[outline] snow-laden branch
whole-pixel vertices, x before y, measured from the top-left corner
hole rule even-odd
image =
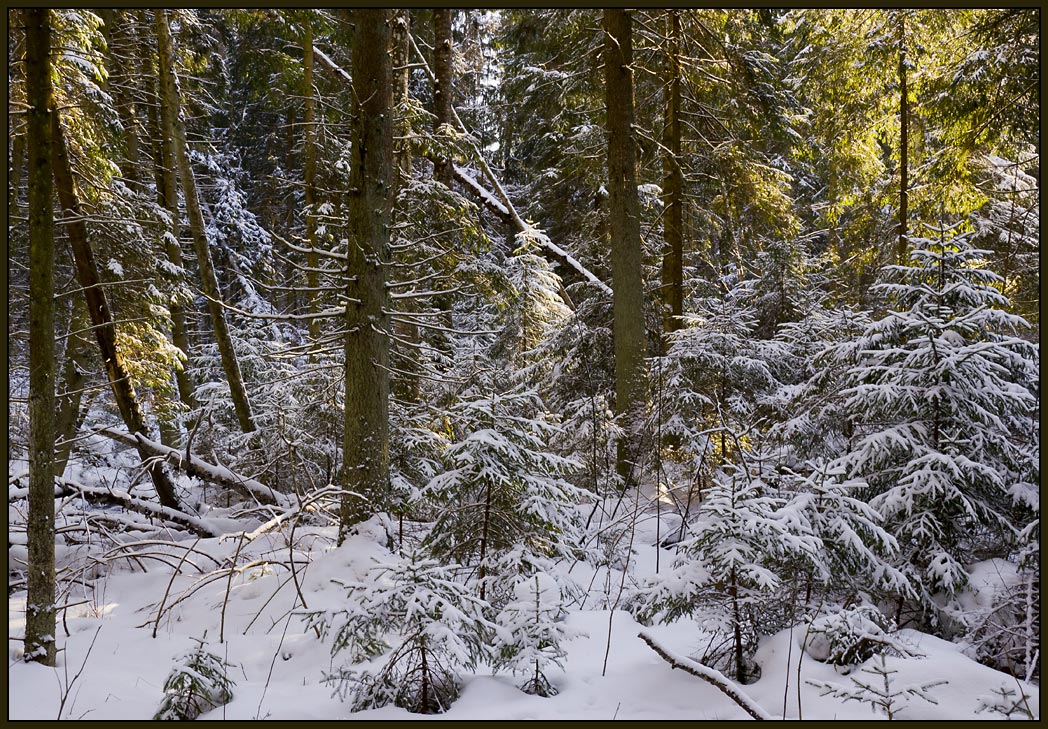
[[[731,699],[748,714],[756,720],[769,720],[773,718],[770,714],[743,692],[739,686],[718,671],[689,658],[677,655],[664,647],[647,632],[643,630],[637,635],[674,668],[680,669],[697,677],[714,686]]]
[[[187,458],[184,453],[146,438],[140,434],[131,434],[112,428],[104,428],[99,431],[100,434],[133,447],[139,447],[146,452],[163,459],[173,466],[184,471],[188,474],[210,482],[224,485],[247,493],[264,503],[271,504],[289,510],[293,505],[289,497],[256,480],[239,475],[222,466],[211,464],[191,455]]]
[[[215,537],[221,534],[203,520],[175,509],[132,496],[127,491],[105,487],[89,486],[60,477],[55,477],[56,484],[68,495],[79,495],[89,500],[97,500],[120,505],[127,510],[173,523],[182,526],[203,537]]]

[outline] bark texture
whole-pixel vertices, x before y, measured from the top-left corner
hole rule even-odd
[[[664,232],[665,248],[662,265],[664,350],[666,346],[665,336],[679,329],[683,312],[683,178],[680,164],[681,154],[681,75],[680,62],[681,28],[679,11],[672,9],[667,11],[667,48],[665,88],[663,151],[663,168]]]
[[[386,285],[389,262],[391,191],[393,156],[392,131],[392,75],[389,10],[350,10],[355,33],[352,52],[352,73],[354,93],[351,189],[348,200],[350,238],[348,266],[345,355],[345,417],[343,451],[343,487],[354,494],[343,495],[340,517],[340,542],[349,527],[387,508],[389,489],[388,415],[389,395],[389,298]]]
[[[304,133],[305,137],[304,152],[304,172],[306,215],[306,230],[311,252],[307,254],[307,283],[309,302],[309,314],[316,314],[318,310],[319,262],[316,250],[318,246],[317,223],[316,165],[317,145],[316,114],[314,92],[314,61],[312,20],[307,16],[303,21],[302,37],[303,55]],[[316,341],[320,335],[320,319],[314,318],[309,321],[309,336],[312,341]]]
[[[437,130],[443,124],[453,125],[453,61],[452,11],[450,8],[433,9],[434,39],[435,44],[434,55],[434,112],[436,119],[434,123]],[[437,158],[434,173],[437,180],[450,187],[452,178],[451,162],[443,158]]]
[[[900,188],[899,229],[896,256],[896,264],[904,266],[907,262],[908,247],[906,238],[907,234],[908,202],[908,156],[909,138],[908,131],[909,121],[907,91],[907,67],[909,62],[907,56],[905,28],[905,10],[898,10],[899,24],[899,65],[898,69],[900,89],[899,111],[900,115]]]
[[[616,390],[616,415],[622,418],[625,432],[618,445],[617,470],[627,483],[637,483],[633,472],[637,454],[639,416],[646,397],[646,382],[644,364],[646,345],[643,310],[642,255],[639,222],[639,205],[636,181],[636,157],[633,131],[634,101],[631,21],[627,11],[620,9],[605,9],[604,14],[604,54],[608,149],[609,200],[613,302],[613,330]]]
[[[73,442],[86,414],[82,407],[83,395],[89,363],[89,342],[85,331],[88,327],[87,311],[79,300],[73,302],[73,307],[67,340],[60,389],[56,395],[57,403],[56,413],[54,474],[57,478],[63,475],[70,456]]]
[[[158,204],[167,211],[168,219],[164,235],[164,249],[169,262],[181,269],[185,269],[180,241],[181,230],[177,193],[178,187],[174,147],[175,126],[174,111],[171,104],[161,103],[162,93],[152,93],[157,103],[148,105],[148,121],[153,142],[154,174],[156,180]],[[186,310],[180,300],[174,298],[168,304],[172,325],[172,342],[187,357],[187,365],[192,353],[187,329]],[[180,401],[192,411],[199,406],[194,394],[195,385],[185,366],[174,371]],[[149,86],[155,89],[162,85],[159,78],[160,71],[155,70],[152,57],[144,52],[141,59],[143,76],[150,80]],[[145,39],[141,39],[140,49],[146,49]]]
[[[29,316],[29,511],[27,521],[28,561],[25,645],[25,659],[54,666],[55,656],[55,576],[53,466],[55,433],[54,332],[54,228],[52,204],[53,188],[50,169],[52,154],[49,121],[52,93],[50,74],[50,9],[29,9],[24,12],[26,32],[26,70],[28,174],[29,280],[30,307]]]
[[[200,273],[203,292],[207,299],[212,328],[220,354],[222,365],[240,427],[246,433],[256,430],[238,359],[234,350],[223,307],[223,301],[209,247],[196,183],[189,157],[184,123],[181,112],[179,87],[174,67],[174,55],[166,11],[156,10],[156,15],[162,108],[166,106],[170,113],[175,161],[180,178]]]

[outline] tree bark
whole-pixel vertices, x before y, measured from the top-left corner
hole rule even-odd
[[[139,11],[138,20],[143,37],[139,38],[141,72],[146,84],[147,110],[147,122],[151,143],[158,204],[168,213],[168,220],[163,233],[164,249],[169,262],[184,271],[184,263],[180,241],[181,230],[178,204],[177,185],[173,145],[174,125],[171,106],[162,103],[159,91],[159,74],[145,37],[147,25],[144,11]],[[188,364],[192,351],[187,329],[185,306],[177,296],[169,300],[168,307],[172,323],[172,342],[185,356]],[[180,402],[192,411],[199,406],[194,394],[195,385],[185,366],[174,370]]]
[[[59,477],[64,475],[74,440],[85,415],[81,407],[86,379],[84,374],[88,371],[89,343],[82,331],[88,327],[86,309],[78,301],[74,301],[66,346],[60,392],[57,396],[56,447],[54,467],[54,475]]]
[[[663,146],[664,208],[664,229],[665,249],[662,264],[663,310],[663,349],[667,349],[666,336],[680,328],[683,308],[683,177],[680,164],[681,156],[681,80],[680,57],[681,28],[679,11],[671,9],[667,11],[667,32],[668,40],[666,66]]]
[[[905,10],[898,10],[899,18],[899,65],[898,70],[900,86],[900,99],[899,103],[900,123],[900,185],[899,234],[896,255],[896,261],[898,265],[905,265],[907,261],[908,246],[906,238],[907,234],[908,200],[908,125],[909,121],[907,91],[907,67],[908,63],[906,46],[905,25]]]
[[[225,316],[222,297],[209,247],[195,179],[189,157],[184,123],[181,112],[179,88],[174,66],[174,55],[166,11],[158,9],[156,13],[162,108],[166,106],[170,115],[171,137],[199,267],[203,291],[207,300],[213,330],[235,410],[241,428],[246,434],[256,429],[242,375]]]
[[[26,31],[26,55],[27,137],[29,176],[28,206],[29,248],[29,347],[30,369],[29,396],[29,512],[27,520],[28,562],[25,645],[25,659],[51,666],[55,661],[55,576],[53,470],[54,450],[54,228],[52,202],[53,187],[50,171],[52,148],[48,119],[52,102],[50,51],[50,9],[29,9],[24,11]]]
[[[453,70],[452,63],[453,55],[452,10],[448,8],[438,8],[433,10],[434,39],[435,46],[434,53],[434,98],[435,130],[444,124],[453,125],[452,107],[453,103]],[[437,180],[450,187],[452,179],[451,161],[439,157],[435,163],[434,175]]]
[[[350,20],[355,29],[352,53],[352,74],[354,94],[351,183],[348,201],[349,238],[345,354],[345,418],[343,448],[343,483],[345,490],[360,495],[344,494],[340,514],[340,542],[351,526],[386,508],[389,496],[388,415],[389,386],[389,298],[386,285],[389,259],[392,164],[392,72],[388,10],[350,10]]]
[[[394,327],[398,337],[409,343],[401,360],[397,377],[393,379],[392,385],[396,396],[410,403],[418,403],[421,397],[421,381],[415,345],[421,341],[420,329],[415,320],[394,322]],[[408,100],[410,72],[409,66],[410,48],[410,10],[400,9],[394,13],[391,29],[393,52],[393,105],[396,110]],[[410,141],[411,127],[407,118],[397,115],[395,135],[401,139],[395,146],[396,176],[394,188],[397,192],[412,179],[412,150]],[[413,299],[402,300],[403,311],[412,312],[417,309]]]
[[[302,39],[303,55],[304,133],[305,137],[304,152],[305,203],[307,208],[306,221],[306,230],[311,252],[307,254],[307,281],[309,308],[310,315],[318,312],[319,262],[316,250],[318,246],[317,226],[316,161],[317,151],[314,89],[314,62],[312,20],[307,14],[303,21]],[[320,336],[320,319],[309,319],[309,338],[315,342]]]
[[[616,395],[615,399],[616,415],[621,417],[624,433],[617,450],[617,471],[626,483],[637,483],[633,472],[638,454],[636,429],[639,425],[641,412],[646,396],[644,361],[646,345],[643,309],[642,255],[639,222],[639,205],[636,181],[636,160],[632,126],[634,120],[631,21],[626,11],[621,9],[605,9],[603,26],[605,31],[604,57],[606,89],[610,226]]]
[[[130,432],[148,435],[144,415],[116,344],[116,329],[100,280],[96,263],[87,236],[87,229],[74,184],[72,170],[65,143],[58,110],[51,114],[51,129],[53,146],[52,165],[59,200],[63,209],[70,247],[73,255],[78,282],[83,289],[89,315],[109,381],[122,419]],[[161,464],[152,461],[139,449],[162,505],[178,509],[179,504],[173,483]]]

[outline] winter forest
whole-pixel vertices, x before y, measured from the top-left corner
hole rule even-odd
[[[7,14],[9,718],[14,719],[549,719],[1039,719],[1039,8],[995,9],[14,9]]]

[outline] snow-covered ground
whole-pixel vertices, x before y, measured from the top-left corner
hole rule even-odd
[[[259,563],[232,576],[220,575],[203,585],[197,582],[222,560],[237,551],[237,539],[199,541],[173,582],[171,576],[183,550],[166,564],[145,558],[133,573],[127,560],[110,563],[117,569],[98,579],[94,587],[79,585],[63,598],[70,606],[60,614],[58,631],[59,657],[56,669],[21,661],[25,592],[16,593],[9,599],[9,719],[149,719],[163,697],[163,684],[176,656],[192,648],[205,631],[209,650],[230,662],[234,699],[201,719],[346,719],[351,712],[322,680],[324,671],[342,664],[293,611],[302,607],[288,563],[287,533],[274,532],[260,537],[244,547],[237,564]],[[522,678],[482,669],[465,677],[461,696],[440,719],[747,719],[746,713],[716,688],[670,665],[637,637],[642,628],[626,611],[571,610],[567,624],[587,634],[566,644],[565,667],[546,674],[561,693],[548,699],[525,694],[517,688]],[[992,700],[995,688],[1016,689],[1017,680],[965,658],[958,646],[919,632],[902,630],[898,636],[916,649],[923,658],[887,657],[885,667],[892,671],[893,692],[939,680],[948,682],[927,691],[934,704],[913,696],[901,696],[896,719],[947,719],[1000,718],[991,712],[976,713],[982,699]],[[803,630],[799,628],[767,637],[756,654],[762,678],[742,689],[771,716],[806,719],[878,719],[868,705],[827,695],[807,681],[828,682],[851,688],[851,677],[875,678],[861,670],[878,662],[876,658],[846,674],[801,653]],[[338,608],[346,592],[331,580],[362,579],[371,560],[387,553],[372,535],[354,536],[335,549],[331,530],[300,528],[295,532],[296,575],[308,609]],[[699,651],[703,632],[692,620],[647,628],[653,637],[680,656]],[[426,718],[389,706],[352,715],[364,719]],[[613,602],[619,581],[597,577],[591,604],[602,604],[609,583]],[[644,572],[653,569],[655,548],[641,544],[636,551],[637,566]],[[1034,715],[1039,716],[1039,687],[1022,683]],[[158,606],[163,598],[166,608],[153,638]],[[664,550],[663,565],[673,558]]]

